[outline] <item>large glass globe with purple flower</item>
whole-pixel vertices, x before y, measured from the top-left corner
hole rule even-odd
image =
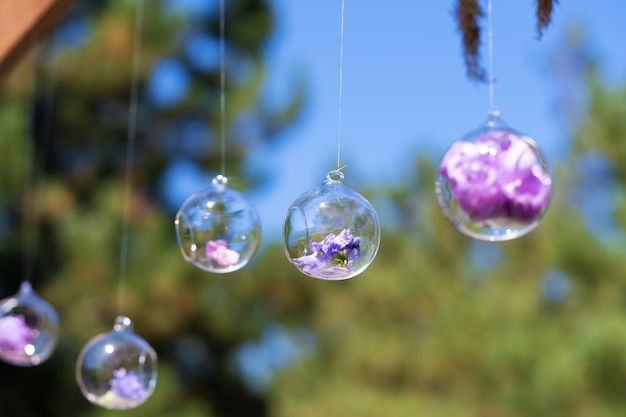
[[[137,407],[147,400],[152,394],[155,388],[157,379],[157,356],[154,350],[145,340],[134,333],[132,323],[128,317],[120,316],[116,320],[113,331],[101,334],[95,337],[85,345],[79,355],[76,365],[76,380],[83,395],[92,403],[108,409],[128,409]]]
[[[36,366],[48,359],[52,354],[57,343],[58,331],[58,316],[54,308],[46,301],[38,296],[27,280],[21,284],[20,290],[15,295],[0,301],[0,359],[10,364],[20,366]]]
[[[488,121],[482,128],[453,143],[445,154],[440,163],[436,188],[439,203],[444,213],[457,229],[469,236],[478,239],[492,241],[510,240],[526,234],[536,227],[547,210],[551,196],[552,186],[552,178],[545,158],[533,139],[509,128],[495,115],[491,115]]]
[[[210,187],[189,197],[180,208],[176,216],[175,225],[178,242],[182,254],[185,260],[198,268],[215,273],[224,273],[233,272],[244,267],[256,253],[260,245],[261,235],[260,217],[252,204],[246,199],[242,193],[227,186],[227,178],[219,175],[212,182]]]
[[[376,255],[380,242],[380,229],[378,217],[373,207],[362,195],[343,185],[344,174],[338,170],[330,172],[321,186],[304,193],[294,201],[287,211],[283,226],[284,250],[290,262],[299,270],[310,277],[328,280],[341,280],[351,278],[363,272],[370,264]]]

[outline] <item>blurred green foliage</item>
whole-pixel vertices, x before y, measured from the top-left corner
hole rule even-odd
[[[554,168],[556,185],[552,204],[540,227],[517,241],[501,243],[474,242],[458,233],[441,214],[434,193],[434,161],[417,155],[414,169],[400,187],[364,191],[370,201],[386,201],[381,248],[375,261],[362,275],[345,282],[316,281],[297,272],[286,260],[280,242],[270,242],[247,269],[224,276],[209,275],[184,262],[175,241],[172,211],[165,208],[156,184],[172,159],[171,149],[160,146],[160,134],[180,117],[197,116],[219,127],[218,70],[193,73],[193,87],[181,103],[168,109],[155,108],[142,95],[131,206],[129,252],[124,313],[133,319],[136,330],[159,354],[159,380],[153,397],[136,409],[123,412],[127,416],[391,417],[411,415],[481,417],[552,416],[589,417],[620,416],[626,412],[626,321],[623,192],[626,182],[620,155],[626,154],[626,88],[606,88],[595,74],[588,75],[589,113],[577,129],[569,156]],[[81,396],[74,379],[75,360],[82,346],[97,334],[111,330],[117,311],[119,248],[123,195],[133,13],[130,2],[82,2],[80,6],[94,28],[84,45],[56,51],[55,57],[23,63],[5,83],[0,104],[0,213],[0,296],[14,294],[24,274],[24,252],[36,248],[33,282],[38,292],[58,309],[62,334],[54,357],[37,368],[16,368],[0,363],[0,417],[105,417],[119,414],[92,406]],[[229,44],[252,63],[252,76],[227,88],[229,122],[242,113],[256,113],[265,141],[270,141],[297,116],[304,94],[299,88],[285,108],[275,108],[262,99],[264,45],[274,26],[270,5],[260,0],[237,0],[229,3]],[[178,54],[177,34],[189,21],[164,14],[156,2],[147,2],[139,91],[144,91],[151,67],[163,56]],[[275,325],[293,336],[301,351],[289,361],[275,345],[253,362],[270,370],[269,378],[254,384],[238,364],[243,347],[253,350]],[[237,172],[244,156],[256,146],[231,131],[227,155],[230,171]],[[208,171],[217,172],[220,162],[218,141],[210,141],[210,149],[193,156]],[[35,190],[26,187],[49,133],[52,145]],[[569,291],[552,293],[545,278],[556,271],[569,278]],[[616,224],[610,239],[595,234],[589,216]],[[601,188],[614,197],[590,214],[583,209]],[[52,107],[44,84],[52,61],[57,65]],[[215,36],[217,28],[214,15],[196,23]],[[262,185],[239,176],[242,188]],[[50,111],[53,122],[49,132],[41,126]],[[589,169],[589,158],[601,162]],[[39,233],[27,233],[34,223]]]

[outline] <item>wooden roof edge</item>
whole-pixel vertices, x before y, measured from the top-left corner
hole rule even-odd
[[[36,1],[14,0],[2,0],[0,7],[0,38],[5,39],[0,41],[0,80],[8,74],[11,70],[38,41],[46,36],[77,0],[40,0]]]

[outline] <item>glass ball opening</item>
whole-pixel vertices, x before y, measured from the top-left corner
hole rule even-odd
[[[79,355],[76,365],[76,379],[82,394],[92,403],[108,409],[130,409],[138,406],[147,400],[152,394],[156,385],[157,377],[157,354],[146,341],[133,332],[132,323],[127,317],[121,316],[116,319],[114,330],[95,337],[85,345]]]
[[[213,180],[210,187],[189,197],[183,204],[176,215],[175,224],[178,243],[184,259],[199,268],[214,273],[229,273],[243,268],[256,253],[260,245],[261,235],[260,218],[254,206],[250,204],[242,193],[227,186],[227,178],[220,175]]]
[[[362,195],[343,185],[344,174],[338,170],[330,172],[321,186],[304,193],[296,199],[288,209],[284,219],[283,228],[284,250],[289,261],[300,271],[310,277],[327,280],[342,280],[351,278],[361,273],[371,264],[377,253],[380,243],[380,229],[378,217],[373,207]]]
[[[496,116],[491,116],[487,124],[452,144],[442,159],[436,185],[436,190],[439,204],[448,220],[461,232],[473,238],[490,241],[503,241],[518,238],[528,233],[536,227],[547,210],[551,196],[552,186],[552,179],[546,159],[533,139],[509,128]]]
[[[10,364],[18,366],[36,366],[47,360],[52,354],[56,345],[58,336],[58,316],[54,308],[46,301],[38,296],[27,281],[22,283],[19,292],[13,296],[0,301],[0,359]]]

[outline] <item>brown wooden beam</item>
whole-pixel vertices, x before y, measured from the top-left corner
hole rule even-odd
[[[0,79],[5,75],[38,40],[46,36],[59,20],[77,0],[0,0]]]

